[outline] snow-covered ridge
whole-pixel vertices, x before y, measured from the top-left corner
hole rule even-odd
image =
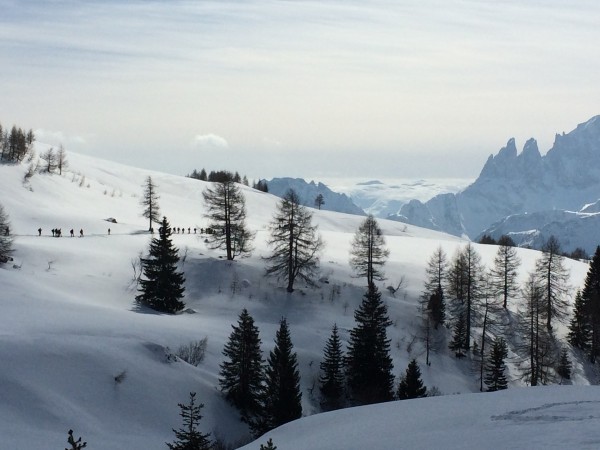
[[[353,277],[348,264],[349,243],[363,217],[327,211],[312,211],[326,245],[321,258],[321,273],[327,280],[313,289],[302,285],[290,296],[277,280],[265,278],[263,256],[268,255],[268,226],[279,198],[242,186],[247,202],[249,228],[257,232],[253,256],[227,263],[220,252],[209,249],[201,236],[190,233],[172,235],[174,243],[187,258],[182,266],[186,279],[185,303],[192,313],[169,316],[138,309],[133,301],[136,292],[132,262],[148,248],[149,238],[139,202],[145,177],[151,175],[158,188],[160,209],[174,227],[206,227],[202,194],[206,182],[136,168],[68,152],[69,168],[63,175],[36,174],[23,185],[27,165],[0,165],[0,193],[15,236],[14,264],[0,268],[0,361],[0,443],[7,448],[30,448],[64,448],[69,428],[89,442],[88,447],[98,450],[130,449],[159,450],[174,439],[171,429],[180,426],[178,402],[185,402],[193,390],[204,405],[201,428],[236,446],[248,441],[248,429],[238,418],[238,413],[224,401],[217,388],[222,349],[242,308],[247,308],[259,326],[264,352],[270,351],[281,316],[287,317],[300,366],[303,414],[308,417],[320,411],[315,387],[322,351],[334,321],[345,343],[354,324],[353,313],[364,292],[363,281]],[[419,301],[427,258],[441,245],[450,256],[466,242],[450,235],[392,221],[380,220],[391,256],[384,269],[389,280],[380,284],[394,325],[388,328],[396,376],[401,374],[412,357],[423,359],[423,344],[413,337],[418,334]],[[479,388],[467,362],[457,360],[444,350],[431,356],[432,366],[421,364],[424,382],[445,394],[474,392]],[[178,347],[208,335],[206,360],[197,368],[169,357]],[[360,423],[348,421],[362,409],[307,418],[310,424],[342,421],[360,430]],[[398,413],[367,409],[365,414],[387,413],[376,420],[397,431],[396,414],[405,415],[407,406],[397,401],[384,407],[398,409]],[[378,447],[370,433],[364,433],[361,441],[350,434],[336,448]],[[581,285],[588,266],[568,260],[573,286]],[[519,249],[523,262],[521,280],[532,269],[539,252]],[[50,228],[84,230],[85,238],[52,238]],[[589,384],[582,364],[575,362],[573,378],[575,384]],[[476,246],[486,264],[492,262],[495,246]],[[384,286],[395,285],[402,276],[406,279],[403,288],[393,297]],[[512,366],[512,388],[523,385]],[[233,290],[233,280],[248,280],[243,286]],[[289,447],[279,438],[274,441],[281,450]],[[399,433],[386,438],[401,442],[404,437]],[[114,379],[124,372],[126,377],[119,383]]]
[[[519,154],[517,150],[515,140],[511,139],[495,156],[490,156],[476,181],[459,193],[439,195],[425,202],[416,201],[402,207],[398,215],[401,220],[458,235],[464,234],[473,239],[485,230],[506,217],[521,214],[531,214],[554,210],[579,211],[584,205],[598,201],[600,193],[600,116],[596,116],[567,134],[557,134],[552,148],[542,157],[534,139],[528,140]],[[565,244],[565,250],[572,250],[570,242],[595,241],[592,247],[586,244],[585,249],[591,253],[600,239],[600,231],[594,231],[591,236],[568,235],[560,234],[556,236]],[[568,231],[573,229],[573,217],[569,217],[569,222],[553,228],[558,233],[562,230]],[[514,219],[505,223],[504,232],[520,232],[524,230],[514,228],[508,229],[508,222],[516,226]],[[533,228],[540,230],[550,224],[538,221]],[[548,214],[537,214],[538,219],[543,220]],[[582,231],[586,227],[577,225]]]
[[[324,202],[320,209],[350,214],[365,215],[364,211],[353,203],[351,199],[344,194],[334,192],[321,182],[316,183],[313,181],[308,182],[300,178],[294,178],[285,177],[281,178],[273,178],[267,182],[270,193],[279,197],[283,197],[291,188],[298,194],[301,204],[310,207],[315,207],[315,200],[318,195],[322,195]]]

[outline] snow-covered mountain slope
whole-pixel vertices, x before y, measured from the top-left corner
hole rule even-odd
[[[424,203],[416,201],[402,208],[399,214],[404,221],[445,231],[457,235],[467,234],[472,239],[492,225],[510,215],[555,210],[579,211],[584,205],[598,200],[600,189],[600,116],[596,116],[567,134],[557,135],[553,146],[545,156],[541,156],[534,138],[527,141],[522,152],[518,155],[514,139],[509,140],[506,146],[500,150],[496,156],[490,156],[477,180],[461,192],[451,196],[445,195],[437,196]],[[595,241],[600,243],[600,231],[594,234]]]
[[[557,210],[512,215],[493,225],[482,233],[497,239],[504,235],[509,235],[517,245],[535,248],[541,248],[551,235],[558,237],[563,248],[572,250],[578,248],[584,249],[591,256],[600,243],[598,230],[600,229],[600,213],[588,213]]]
[[[267,181],[269,193],[279,197],[283,197],[292,188],[298,195],[302,204],[311,207],[315,207],[315,200],[320,193],[323,197],[324,202],[320,209],[331,211],[360,215],[365,215],[365,212],[348,198],[345,194],[334,192],[324,184],[320,182],[316,183],[313,181],[308,182],[300,178],[294,178],[285,177],[281,178],[274,178]]]
[[[542,387],[534,389],[515,389],[485,394],[455,395],[381,404],[308,417],[285,425],[267,434],[241,450],[257,450],[270,439],[279,450],[330,449],[359,450],[368,448],[376,450],[395,449],[542,449],[596,449],[600,441],[598,422],[600,418],[600,392],[597,388],[563,387]]]
[[[209,249],[193,228],[206,227],[202,194],[206,182],[131,167],[68,152],[70,167],[63,175],[36,174],[26,185],[22,184],[27,165],[0,165],[0,200],[10,217],[15,240],[14,262],[0,267],[0,439],[2,449],[65,448],[68,429],[85,438],[90,449],[163,449],[180,423],[178,403],[185,403],[191,390],[204,405],[201,427],[234,446],[248,441],[249,431],[218,391],[219,364],[223,361],[222,350],[242,308],[248,308],[259,328],[265,354],[271,349],[281,316],[287,317],[300,368],[303,412],[306,416],[319,412],[316,384],[322,352],[333,323],[337,323],[344,343],[354,323],[353,314],[364,292],[364,281],[353,277],[347,262],[351,239],[363,217],[314,209],[314,218],[327,245],[321,257],[322,282],[315,288],[299,285],[291,296],[275,279],[265,278],[263,256],[268,255],[268,226],[279,198],[245,187],[249,227],[257,233],[253,256],[227,263],[220,252]],[[423,283],[425,262],[440,244],[450,256],[465,242],[449,235],[396,222],[380,220],[391,255],[385,269],[388,280],[380,285],[394,325],[388,327],[395,373],[399,377],[412,357],[420,361],[426,386],[436,386],[443,394],[475,392],[479,387],[468,358],[457,360],[443,347],[431,357],[431,366],[424,365],[424,346],[420,340],[419,299]],[[147,251],[150,238],[139,204],[144,179],[150,174],[157,185],[161,210],[174,227],[191,228],[191,233],[172,235],[185,260],[180,264],[186,278],[185,302],[190,311],[176,315],[163,315],[135,306],[134,264],[139,254]],[[197,368],[169,356],[180,346],[208,336],[206,358]],[[524,280],[540,253],[519,248],[523,263],[519,279]],[[568,260],[572,286],[580,286],[588,266]],[[585,365],[575,357],[573,384],[589,384]],[[492,263],[495,246],[476,246],[486,263]],[[524,385],[514,363],[509,366],[512,387]],[[402,289],[393,296],[385,288],[405,277]],[[84,238],[68,237],[69,229],[84,230]],[[62,228],[64,238],[52,238],[51,228]],[[557,326],[557,335],[565,336],[564,326]],[[280,449],[287,448],[283,442],[276,442]],[[114,379],[124,373],[122,382]]]

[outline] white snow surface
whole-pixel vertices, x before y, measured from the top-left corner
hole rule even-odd
[[[242,448],[244,450],[257,450],[270,438],[277,447],[284,450],[327,449],[362,450],[367,448],[377,450],[396,449],[597,449],[600,445],[600,392],[597,388],[564,386],[560,387],[518,388],[494,393],[455,395],[393,402],[316,415],[284,425],[266,434],[259,440]]]
[[[499,394],[456,395],[386,404],[320,414],[317,383],[321,354],[335,322],[345,343],[354,324],[353,313],[364,293],[364,281],[353,277],[347,262],[351,239],[363,217],[315,210],[314,219],[327,245],[321,257],[321,275],[329,280],[313,288],[298,284],[295,293],[287,294],[281,282],[264,276],[264,257],[267,253],[268,226],[279,198],[244,187],[250,228],[257,232],[253,256],[227,263],[220,252],[209,249],[199,234],[174,234],[173,242],[186,257],[182,266],[186,279],[186,313],[165,315],[135,306],[132,262],[148,248],[150,237],[139,203],[145,177],[151,175],[157,185],[161,210],[174,227],[206,227],[201,193],[208,183],[192,179],[143,170],[68,152],[69,169],[61,175],[36,174],[27,185],[22,184],[27,165],[0,165],[0,200],[9,215],[15,239],[14,261],[0,269],[0,447],[20,450],[65,448],[68,429],[87,440],[89,449],[162,449],[175,438],[171,430],[181,425],[177,403],[186,403],[192,390],[204,404],[201,428],[235,447],[251,441],[247,427],[224,400],[217,386],[223,347],[243,307],[249,310],[259,328],[266,359],[282,316],[288,319],[301,374],[303,416],[308,416],[271,432],[278,449],[313,448],[458,448],[459,439],[464,439],[462,448],[501,448],[526,446],[530,448],[594,448],[598,447],[598,389],[587,386],[596,377],[575,354],[573,384],[581,386],[523,389],[516,362],[509,365],[510,391]],[[396,377],[403,374],[411,357],[419,359],[425,384],[446,394],[472,393],[480,389],[469,358],[457,361],[444,347],[432,355],[430,367],[425,366],[423,345],[419,340],[418,304],[426,261],[440,244],[450,256],[466,242],[452,236],[392,221],[380,220],[391,255],[385,269],[388,279],[381,287],[393,325],[388,328]],[[180,345],[208,336],[207,358],[197,367],[169,357]],[[588,265],[568,260],[572,287],[581,286]],[[540,254],[533,250],[518,249],[523,262],[520,277],[524,280]],[[485,263],[491,264],[497,247],[476,245]],[[401,290],[392,297],[384,287],[397,284],[402,276],[406,279]],[[63,238],[51,238],[50,228],[62,228]],[[83,238],[67,236],[70,229],[85,231]],[[256,448],[267,440],[265,436],[247,448]],[[118,384],[114,378],[124,372],[126,377]],[[565,326],[557,326],[557,334],[564,336]],[[37,143],[38,154],[45,147]],[[117,224],[105,221],[115,217]]]

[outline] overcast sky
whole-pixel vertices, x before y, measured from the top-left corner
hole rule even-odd
[[[237,170],[251,177],[296,176],[308,178],[476,177],[487,157],[515,136],[519,150],[530,136],[537,138],[542,154],[551,147],[556,132],[566,132],[600,112],[600,2],[596,0],[463,0],[178,1],[44,1],[0,0],[0,123],[35,129],[39,141],[64,144],[66,149],[182,175],[196,168]]]

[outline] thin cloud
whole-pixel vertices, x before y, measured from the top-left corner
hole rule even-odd
[[[62,144],[66,145],[70,144],[81,145],[85,145],[88,143],[84,137],[75,135],[67,135],[61,131],[46,130],[41,128],[35,130],[34,133],[35,136],[38,141],[52,145],[57,145]]]
[[[228,148],[229,145],[226,139],[220,136],[215,134],[210,133],[206,134],[197,135],[194,137],[192,145],[196,148]]]

